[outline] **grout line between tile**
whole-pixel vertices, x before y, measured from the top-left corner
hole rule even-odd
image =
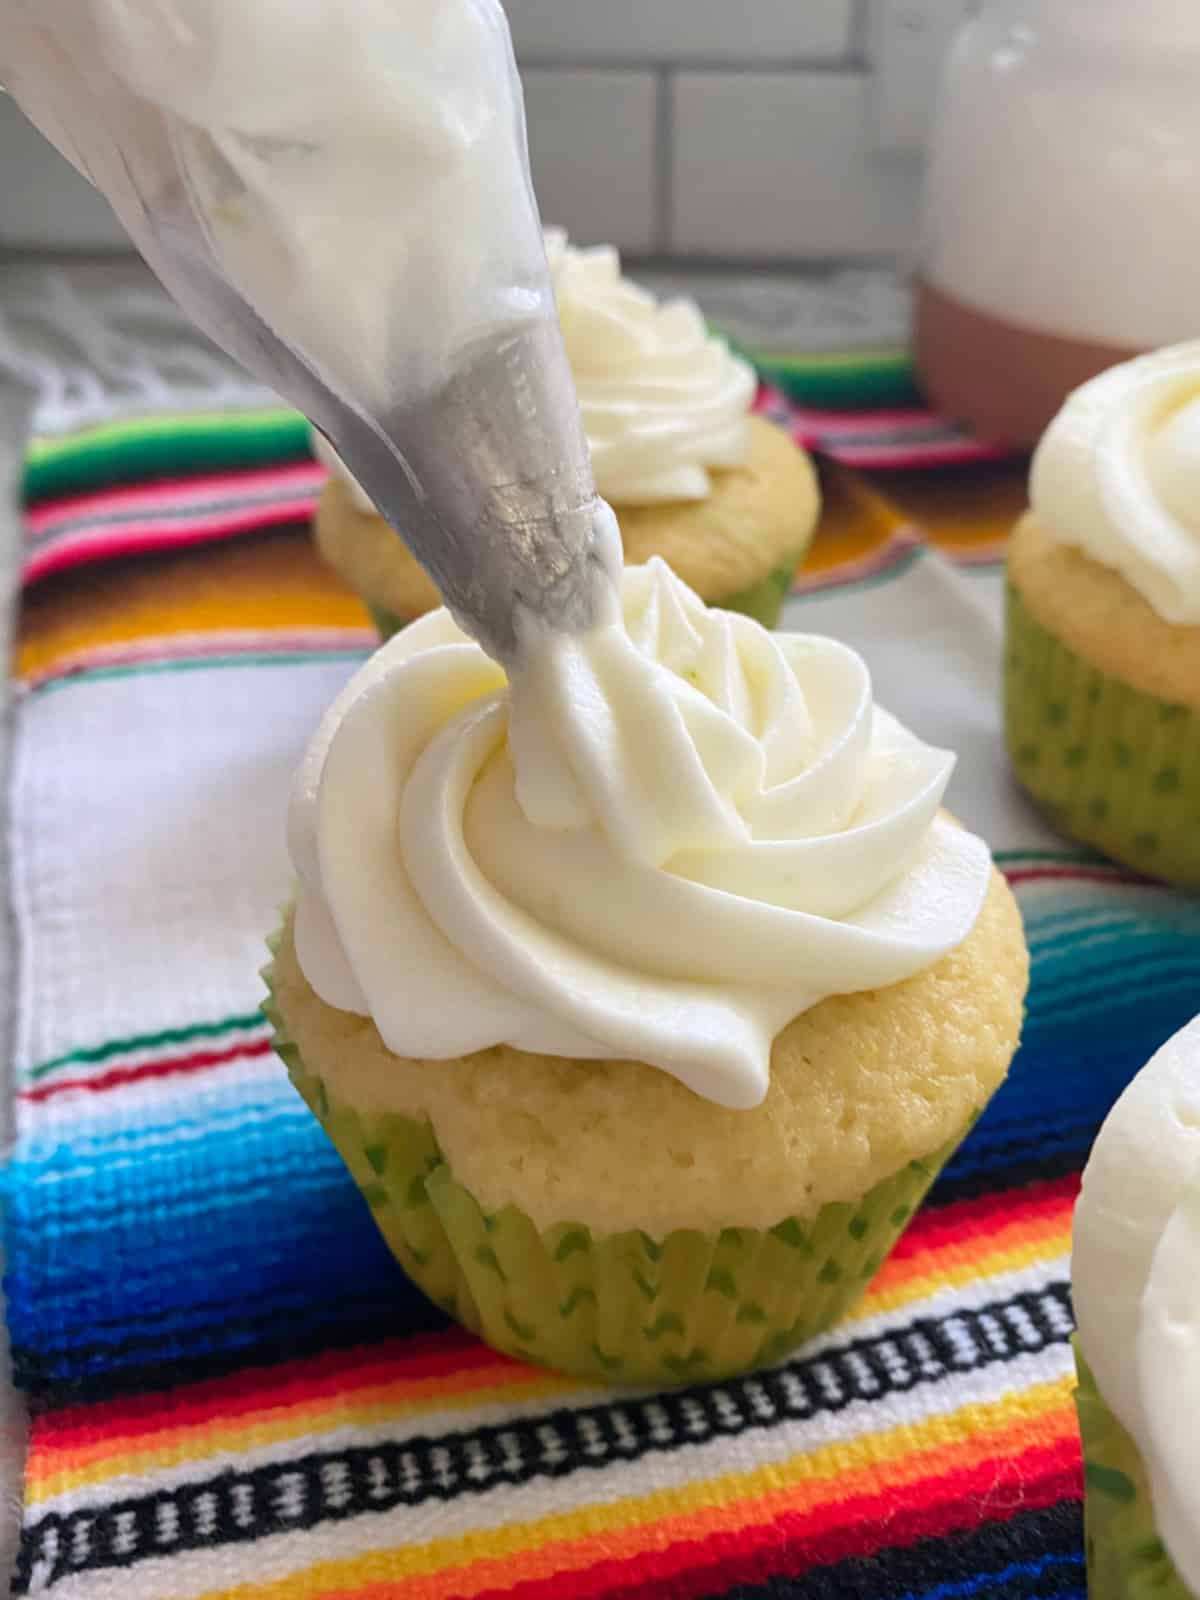
[[[654,228],[655,250],[665,254],[670,250],[674,235],[674,186],[673,157],[675,133],[673,111],[673,74],[670,68],[660,67],[657,72],[654,141],[654,201],[655,205]]]
[[[872,0],[852,0],[852,8],[848,47],[850,55],[858,62],[869,64],[871,49],[871,14]]]
[[[666,59],[659,57],[608,56],[578,58],[548,57],[526,52],[519,56],[520,70],[578,72],[668,72],[687,71],[730,75],[835,74],[855,74],[863,68],[860,52],[833,57],[768,58],[759,60],[741,59],[733,60],[701,56]]]

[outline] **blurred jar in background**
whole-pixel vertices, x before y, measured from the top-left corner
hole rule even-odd
[[[1139,351],[1200,335],[1200,0],[987,0],[965,26],[948,61],[931,153],[916,318],[917,368],[937,407],[988,436],[1019,445],[1032,445],[1069,391],[1096,372]]]

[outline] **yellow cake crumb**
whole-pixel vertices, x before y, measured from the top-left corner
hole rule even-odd
[[[717,603],[754,586],[781,565],[798,562],[809,541],[819,513],[819,488],[813,463],[784,430],[760,417],[749,418],[750,448],[745,466],[712,474],[713,491],[705,501],[638,506],[616,506],[627,564],[638,566],[658,554],[706,603]]]
[[[1030,512],[1017,523],[1008,548],[1008,574],[1035,620],[1065,646],[1107,676],[1123,682],[1142,693],[1200,712],[1200,626],[1177,625],[1166,622],[1121,574],[1098,563],[1087,554],[1053,539]]]
[[[515,1204],[542,1229],[564,1222],[584,1223],[597,1237],[639,1228],[658,1238],[678,1228],[771,1227],[785,1217],[810,1218],[829,1202],[858,1200],[879,1181],[951,1141],[1002,1082],[1019,1038],[1029,969],[1020,913],[1004,880],[996,871],[977,925],[962,945],[925,972],[887,989],[828,999],[793,1021],[775,1040],[769,1093],[752,1111],[729,1111],[700,1098],[660,1069],[628,1061],[585,1062],[533,1055],[503,1045],[452,1061],[412,1061],[389,1053],[370,1020],[335,1010],[319,1000],[299,969],[288,914],[272,978],[283,1026],[332,1096],[362,1111],[389,1111],[428,1121],[457,1181],[489,1212]]]
[[[366,601],[408,622],[441,605],[441,599],[435,584],[390,526],[377,512],[360,508],[349,485],[334,473],[322,489],[314,522],[315,544],[324,561]]]

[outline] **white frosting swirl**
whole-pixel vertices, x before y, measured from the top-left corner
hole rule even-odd
[[[748,419],[756,388],[754,370],[709,333],[697,304],[685,298],[660,303],[651,293],[622,276],[618,253],[608,246],[574,249],[560,229],[547,228],[546,241],[558,311],[590,447],[598,494],[618,506],[706,499],[711,491],[710,470],[735,468],[745,462],[749,446]],[[372,503],[323,438],[313,434],[318,459],[348,482],[357,507],[370,512]]]
[[[1052,538],[1075,547],[1122,575],[1169,624],[1200,625],[1200,340],[1168,348],[1112,368],[1081,387],[1068,400],[1044,436],[1033,459],[1030,503],[1041,527]]]
[[[765,1095],[774,1034],[825,996],[888,986],[926,967],[961,942],[974,924],[988,887],[991,860],[983,842],[937,815],[954,757],[925,745],[873,704],[867,667],[852,650],[825,638],[769,633],[744,616],[709,610],[658,560],[625,572],[622,610],[585,635],[528,637],[511,681],[439,610],[402,631],[361,670],[327,715],[295,781],[288,838],[301,883],[296,925],[299,962],[316,992],[331,1005],[372,1017],[387,1047],[410,1059],[450,1059],[505,1042],[537,1053],[648,1061],[723,1106],[751,1107]]]
[[[1185,1584],[1200,1597],[1200,1362],[1200,1016],[1166,1043],[1126,1090],[1104,1124],[1089,1161],[1075,1215],[1072,1273],[1074,1302],[1082,1347],[1105,1401],[1135,1441],[1147,1469],[1159,1532]]]
[[[749,437],[747,420],[757,384],[752,369],[709,332],[697,304],[683,297],[663,302],[622,275],[618,253],[612,247],[574,248],[561,230],[550,228],[545,231],[553,284],[568,357],[574,375],[599,494],[618,505],[706,499],[711,490],[710,469],[733,468],[745,462]]]

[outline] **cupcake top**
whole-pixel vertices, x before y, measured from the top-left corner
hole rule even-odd
[[[793,1018],[829,996],[887,987],[929,966],[962,942],[976,922],[988,888],[991,858],[982,842],[938,814],[954,757],[924,744],[874,704],[867,667],[853,651],[826,638],[770,634],[745,616],[708,610],[661,560],[626,570],[620,605],[586,635],[528,635],[509,678],[439,610],[401,632],[362,669],[327,714],[294,783],[288,838],[300,879],[295,941],[304,975],[326,1004],[372,1018],[387,1048],[408,1059],[453,1059],[503,1043],[542,1055],[649,1062],[721,1106],[749,1108],[764,1099],[773,1039]]]
[[[560,229],[547,229],[546,242],[558,310],[591,451],[598,492],[616,505],[702,500],[711,492],[710,470],[742,466],[749,450],[747,419],[757,385],[752,369],[709,332],[696,302],[685,298],[663,301],[623,276],[617,251],[610,247],[575,248]]]
[[[1086,1170],[1074,1223],[1073,1292],[1081,1344],[1104,1400],[1134,1440],[1146,1465],[1159,1531],[1183,1580],[1200,1596],[1200,1334],[1200,1016],[1165,1044],[1122,1095],[1099,1135]]]
[[[1073,393],[1040,442],[1032,466],[1031,505],[1038,522],[1050,538],[1077,548],[1101,564],[1120,573],[1168,624],[1200,625],[1200,340],[1165,349],[1110,369]]]
[[[712,490],[711,470],[743,466],[751,448],[748,421],[756,389],[754,370],[709,333],[697,304],[684,297],[663,302],[622,275],[619,256],[610,246],[575,249],[561,230],[548,228],[545,234],[552,279],[567,355],[574,376],[599,495],[618,506],[706,500]],[[373,505],[325,440],[314,432],[314,443],[319,459],[351,484],[358,508],[370,511]]]

